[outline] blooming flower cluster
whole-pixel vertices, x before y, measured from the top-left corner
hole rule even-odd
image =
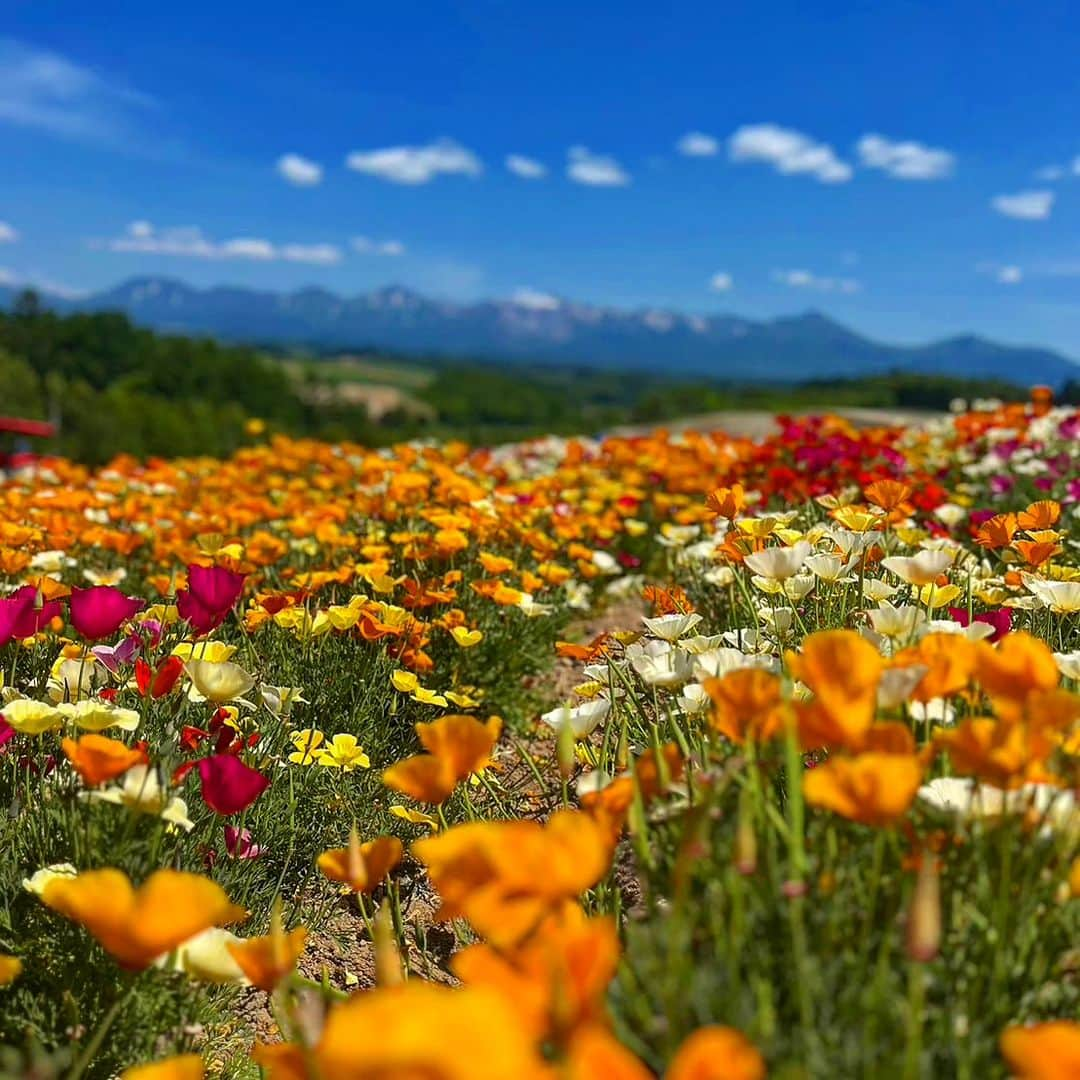
[[[1036,393],[1031,403],[963,411],[919,429],[856,430],[836,418],[781,419],[778,435],[756,442],[715,433],[539,442],[490,450],[408,444],[389,451],[275,439],[224,462],[118,460],[96,473],[55,459],[0,486],[0,836],[8,859],[0,875],[0,1043],[19,1056],[43,1047],[72,1074],[174,1079],[233,1074],[247,1060],[278,1080],[339,1077],[737,1078],[777,1075],[1080,1076],[1080,807],[1080,416]],[[372,963],[360,974],[327,960],[324,944],[344,928]],[[264,994],[275,1026],[238,1032],[231,1003]],[[584,641],[574,619],[619,610],[621,622]],[[553,660],[578,680],[571,690],[549,690],[542,669]]]

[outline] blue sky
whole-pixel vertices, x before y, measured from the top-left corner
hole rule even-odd
[[[277,289],[316,284],[348,293],[394,282],[453,299],[520,296],[536,304],[554,295],[599,303],[768,316],[818,308],[870,335],[902,342],[972,330],[1008,341],[1049,344],[1080,358],[1080,13],[1068,2],[648,3],[516,3],[482,0],[418,5],[143,4],[8,0],[0,34],[0,278],[67,290],[95,290],[139,273],[170,274],[200,285],[232,283]]]

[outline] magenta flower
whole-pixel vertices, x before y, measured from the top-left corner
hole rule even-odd
[[[0,600],[0,645],[5,645],[17,636],[16,631],[17,627],[29,617],[32,617],[36,591],[33,586],[21,588],[9,598]]]
[[[254,803],[270,783],[269,779],[230,754],[217,754],[200,760],[198,764],[204,801],[216,813],[226,815],[238,813]]]
[[[991,643],[997,642],[1011,630],[1012,620],[1011,610],[1007,608],[1000,608],[996,611],[979,613],[974,616],[974,621],[985,623],[993,627],[994,633],[988,638]],[[967,627],[972,621],[966,608],[949,607],[951,618],[962,626]]]
[[[245,575],[218,566],[208,567],[193,565],[188,567],[188,591],[207,611],[224,613],[230,610],[239,598],[243,590]]]
[[[16,734],[15,729],[0,715],[0,753],[7,742],[14,738]]]
[[[179,590],[176,596],[176,604],[180,617],[188,621],[199,634],[208,634],[224,620],[225,612],[214,612],[207,608],[201,603],[188,590]]]
[[[70,601],[70,620],[76,631],[87,640],[99,640],[111,635],[146,605],[144,600],[127,596],[114,586],[97,586],[86,589],[73,589]]]
[[[252,835],[249,830],[245,828],[239,829],[233,826],[226,825],[224,830],[226,849],[230,857],[240,859],[251,859],[258,858],[262,852],[261,846],[253,843]]]
[[[39,593],[34,585],[25,585],[12,594],[11,600],[21,601],[21,606],[13,627],[13,637],[17,639],[29,638],[37,633],[55,617],[61,614],[63,605],[58,601],[44,601],[39,604]]]

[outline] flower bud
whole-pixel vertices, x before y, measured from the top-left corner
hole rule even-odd
[[[924,963],[932,961],[939,953],[941,941],[942,927],[940,896],[940,877],[936,857],[930,852],[923,852],[921,859],[907,920],[906,947],[909,958]]]

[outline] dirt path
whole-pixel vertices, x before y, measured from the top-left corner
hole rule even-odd
[[[634,436],[645,435],[659,426],[671,431],[723,431],[733,436],[748,438],[763,438],[777,432],[776,413],[762,410],[732,410],[686,417],[661,424],[630,425],[613,429],[610,434],[620,436]],[[847,419],[856,427],[899,426],[920,426],[945,415],[935,411],[842,407],[830,408],[821,406],[810,409],[792,410],[789,415],[801,417],[827,413]]]

